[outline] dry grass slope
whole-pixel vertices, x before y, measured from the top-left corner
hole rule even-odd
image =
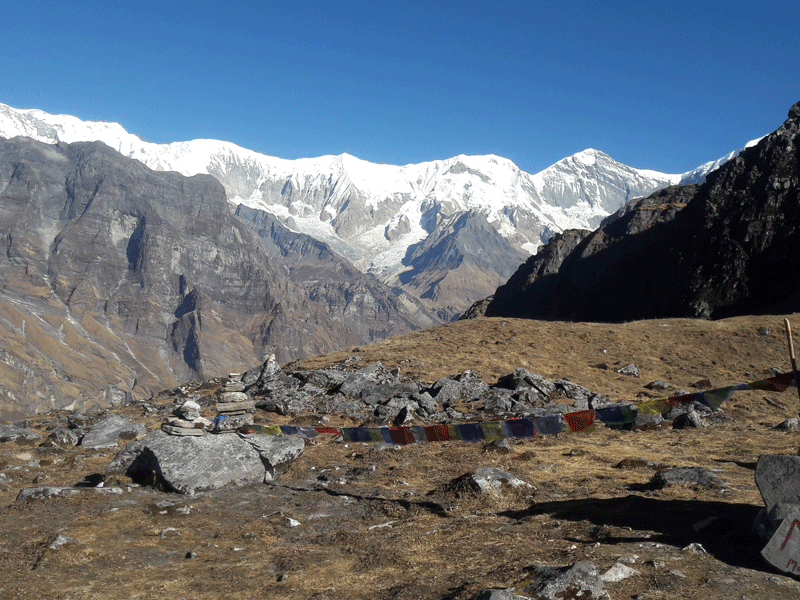
[[[0,485],[0,598],[217,598],[468,599],[485,587],[524,587],[535,563],[564,564],[589,558],[604,572],[621,556],[637,556],[631,565],[641,574],[607,586],[612,598],[686,599],[701,600],[736,597],[788,599],[800,596],[800,583],[768,571],[748,530],[762,502],[753,482],[753,464],[761,453],[797,453],[798,435],[772,429],[800,409],[795,389],[776,397],[787,409],[770,406],[758,392],[740,393],[723,408],[734,420],[706,429],[627,432],[601,429],[592,434],[556,436],[515,441],[511,455],[490,452],[481,445],[462,442],[421,444],[376,454],[368,444],[344,444],[322,435],[275,485],[218,492],[191,499],[135,487],[118,497],[83,496],[19,506],[13,502],[17,491],[38,481],[49,485],[72,484],[88,473],[101,471],[115,453],[0,444],[0,470],[8,480]],[[743,317],[715,322],[672,320],[616,324],[556,323],[495,319],[452,323],[359,349],[301,360],[291,368],[315,368],[362,355],[362,365],[377,360],[429,381],[472,368],[489,382],[521,365],[550,378],[564,377],[618,400],[634,400],[650,380],[662,379],[685,389],[704,377],[717,386],[763,378],[771,368],[789,369],[781,317]],[[452,489],[448,482],[480,466],[496,466],[534,485],[533,489],[484,498]],[[725,483],[724,489],[673,486],[654,491],[647,485],[654,472],[623,459],[641,458],[668,466],[700,466],[714,470]],[[59,532],[81,542],[55,550],[46,548]],[[633,361],[642,371],[639,379],[616,374],[614,369]],[[257,420],[283,423],[294,419],[260,412]],[[702,544],[710,554],[694,554],[680,550],[694,542]],[[54,416],[41,416],[33,424],[44,429]],[[135,420],[144,420],[135,406],[123,411]],[[696,530],[695,525],[713,517],[710,526]]]

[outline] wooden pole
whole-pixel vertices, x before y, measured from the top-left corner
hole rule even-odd
[[[800,397],[800,378],[799,376],[793,343],[790,323],[788,319],[784,319],[789,349],[790,359],[793,371],[793,375],[798,392],[798,396]]]

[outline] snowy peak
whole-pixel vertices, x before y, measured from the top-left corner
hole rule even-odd
[[[536,174],[526,173],[508,159],[494,155],[460,155],[445,159],[401,166],[370,163],[349,154],[290,160],[267,156],[224,141],[203,139],[165,144],[146,143],[116,123],[87,122],[67,115],[51,115],[39,110],[19,110],[0,103],[0,137],[27,136],[46,143],[100,140],[128,157],[137,159],[153,169],[175,171],[188,176],[207,172],[223,184],[230,203],[268,212],[293,232],[309,235],[323,242],[362,271],[372,273],[389,285],[404,289],[403,273],[415,267],[409,263],[413,250],[432,235],[442,236],[441,225],[469,212],[485,217],[486,222],[516,250],[508,253],[509,263],[533,252],[551,236],[566,229],[591,229],[631,200],[689,178],[702,178],[728,156],[686,174],[669,174],[633,168],[616,161],[603,152],[590,148],[565,158]],[[450,285],[450,297],[439,296],[454,311],[477,300],[474,289]],[[425,273],[415,273],[416,280],[425,279]],[[427,306],[435,313],[439,306]]]

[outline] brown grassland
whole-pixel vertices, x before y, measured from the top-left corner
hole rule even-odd
[[[108,482],[125,490],[117,496],[87,491],[73,497],[20,504],[14,501],[19,489],[36,485],[72,485],[89,473],[102,472],[115,453],[68,448],[48,449],[11,443],[0,446],[0,598],[105,599],[207,598],[468,599],[485,587],[513,587],[521,594],[535,564],[565,565],[582,559],[592,560],[602,573],[624,556],[639,574],[606,586],[612,599],[800,598],[800,582],[775,572],[759,557],[761,545],[750,529],[762,502],[752,475],[760,453],[798,454],[798,434],[773,428],[800,410],[796,389],[783,393],[741,392],[723,406],[724,413],[705,429],[614,431],[601,427],[589,434],[552,436],[512,441],[513,453],[499,454],[480,444],[461,442],[418,444],[376,453],[369,444],[345,444],[328,434],[315,439],[276,484],[220,491],[191,498],[130,485],[125,478]],[[486,318],[447,324],[371,345],[298,361],[287,368],[319,368],[361,355],[361,365],[376,361],[427,382],[472,368],[489,383],[520,366],[552,379],[564,377],[619,401],[637,401],[647,383],[660,378],[685,391],[706,377],[716,387],[767,378],[773,369],[790,370],[782,316],[758,316],[715,321],[665,320],[609,324],[549,322]],[[475,495],[449,483],[480,466],[494,466],[512,473],[534,487],[493,496]],[[651,489],[652,468],[637,466],[634,457],[666,467],[699,466],[712,470],[726,483],[722,489],[679,486]],[[133,405],[118,411],[154,429],[160,421]],[[304,422],[304,415],[283,416],[258,412],[257,422]],[[43,415],[29,419],[42,433],[59,415]],[[639,379],[614,372],[630,362],[642,371]],[[47,548],[59,533],[78,541],[58,548]],[[353,421],[330,414],[330,425],[350,425]],[[683,550],[692,543],[701,544],[708,554]],[[763,400],[766,395],[787,408],[780,408]],[[799,328],[800,317],[788,316]]]

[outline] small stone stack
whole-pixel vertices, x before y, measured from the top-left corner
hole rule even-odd
[[[212,424],[200,415],[200,406],[195,400],[188,400],[178,407],[173,412],[173,416],[168,417],[167,422],[161,424],[161,430],[171,435],[184,436],[201,436],[205,433],[204,428]]]
[[[254,424],[252,412],[255,408],[255,401],[251,400],[245,392],[245,385],[242,381],[242,373],[230,373],[226,381],[218,392],[218,400],[216,404],[218,415],[214,420],[212,432],[217,433],[233,432],[242,426]]]

